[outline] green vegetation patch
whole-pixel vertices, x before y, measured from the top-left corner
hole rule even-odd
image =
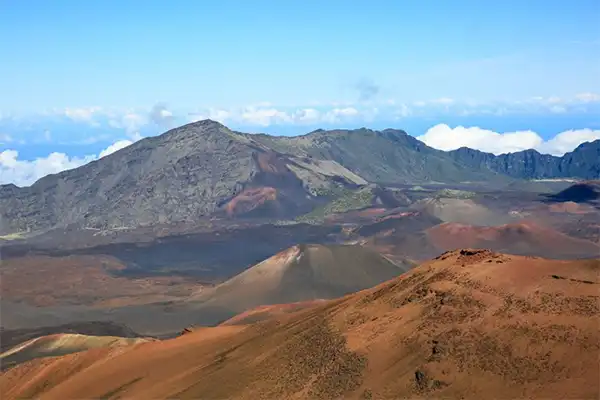
[[[4,240],[8,241],[13,240],[24,239],[25,237],[25,233],[23,232],[17,232],[19,233],[14,233],[2,236],[0,234],[0,240]]]
[[[435,193],[435,198],[447,198],[464,199],[468,199],[472,198],[476,196],[476,193],[468,191],[449,189],[443,189]]]
[[[342,193],[335,199],[323,206],[315,209],[309,213],[299,217],[296,220],[300,222],[313,223],[322,222],[328,215],[356,210],[371,206],[374,198],[374,194],[372,188],[363,188],[354,191],[346,189],[343,189]]]

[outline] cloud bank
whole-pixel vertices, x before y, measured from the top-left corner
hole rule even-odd
[[[95,160],[109,155],[134,143],[129,140],[120,140],[99,153],[99,155],[91,155],[83,157],[71,157],[63,153],[53,152],[46,157],[38,158],[32,161],[20,160],[18,151],[14,150],[7,150],[0,152],[0,184],[7,184],[12,183],[18,186],[29,186],[39,179],[50,174],[55,174],[67,170],[76,168]]]
[[[453,150],[463,147],[467,147],[495,154],[511,153],[529,149],[534,149],[542,153],[560,156],[574,149],[582,143],[600,139],[600,130],[584,129],[563,131],[547,141],[538,134],[530,130],[500,133],[478,127],[467,127],[459,126],[452,128],[445,124],[438,124],[429,129],[425,134],[416,138],[430,146],[445,151]]]
[[[286,126],[326,127],[331,126],[371,126],[372,122],[383,121],[401,127],[408,118],[414,119],[435,117],[435,121],[450,121],[457,116],[499,116],[518,115],[544,117],[551,114],[574,115],[581,113],[592,116],[600,115],[600,94],[588,92],[580,93],[570,97],[534,97],[514,102],[481,103],[450,98],[441,98],[410,102],[400,102],[393,99],[377,100],[380,90],[372,81],[359,81],[356,87],[363,103],[357,101],[291,106],[281,106],[265,103],[236,107],[169,110],[162,102],[151,107],[131,109],[92,107],[55,109],[32,115],[17,116],[10,114],[0,114],[0,183],[14,183],[21,186],[31,184],[43,176],[79,166],[123,148],[144,137],[158,134],[170,127],[209,118],[233,127],[252,130],[251,127]],[[451,126],[440,124],[430,127],[419,139],[435,149],[450,150],[464,146],[496,154],[520,151],[532,148],[544,153],[561,155],[572,150],[584,142],[600,139],[600,129],[566,130],[549,139],[545,139],[535,131],[496,132],[476,126]],[[31,160],[23,160],[15,149],[25,145],[41,143],[73,144],[114,143],[105,149],[95,148],[86,156],[86,151],[79,152],[76,156],[56,152]],[[597,128],[599,123],[591,119],[590,127]]]

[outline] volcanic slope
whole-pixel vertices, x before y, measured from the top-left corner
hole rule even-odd
[[[0,379],[0,389],[4,399],[31,397],[46,399],[86,398],[234,398],[239,399],[312,398],[387,399],[410,398],[510,398],[597,399],[600,394],[598,354],[600,350],[600,333],[598,329],[600,260],[566,261],[503,255],[484,250],[462,250],[447,253],[394,279],[369,289],[271,320],[245,326],[223,326],[201,329],[171,340],[147,343],[124,349],[97,349],[55,358],[33,360],[3,373]]]
[[[553,202],[591,203],[600,209],[600,180],[593,180],[591,181],[587,181],[579,182],[553,195],[548,196],[548,201]]]
[[[444,251],[464,247],[489,247],[496,251],[519,255],[538,256],[543,255],[548,258],[565,259],[594,258],[600,256],[600,245],[588,240],[572,237],[562,233],[550,227],[545,227],[530,221],[494,226],[485,227],[455,223],[446,223],[430,228],[425,231],[430,243],[440,251]]]
[[[283,218],[302,215],[329,200],[340,190],[370,183],[440,183],[479,182],[487,185],[508,184],[514,178],[551,177],[578,177],[598,180],[600,141],[581,144],[576,150],[561,157],[542,155],[532,150],[498,157],[468,149],[446,152],[433,149],[401,130],[387,129],[379,131],[364,128],[353,130],[318,130],[296,138],[234,132],[216,121],[203,120],[170,130],[159,136],[146,138],[114,153],[78,168],[47,176],[28,187],[19,188],[13,184],[0,185],[0,238],[13,240],[55,228],[118,229],[184,222],[194,224],[208,216]]]
[[[215,121],[205,120],[173,129],[159,136],[146,138],[112,154],[75,169],[44,177],[29,187],[20,188],[14,185],[0,185],[0,217],[4,221],[0,228],[0,234],[12,234],[56,228],[72,227],[93,229],[120,228],[187,221],[205,216],[219,214],[232,216],[251,213],[256,216],[272,216],[293,215],[310,211],[314,191],[364,184],[365,180],[333,161],[301,160],[291,155],[283,155],[254,140],[252,136],[233,131]]]
[[[155,339],[139,338],[127,338],[112,336],[93,336],[78,334],[64,333],[38,337],[25,342],[10,349],[0,355],[0,365],[2,369],[9,367],[37,358],[59,356],[84,351],[90,349],[104,347],[117,347],[130,345],[147,342]]]
[[[196,294],[189,297],[186,302],[199,309],[221,310],[231,316],[258,306],[298,302],[319,299],[332,299],[370,287],[402,274],[412,267],[411,263],[395,264],[374,251],[355,245],[317,245],[310,244],[294,246],[269,258],[214,288],[202,289]]]

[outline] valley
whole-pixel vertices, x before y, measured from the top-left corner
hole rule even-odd
[[[581,335],[576,352],[592,349],[594,337],[590,325],[600,250],[600,185],[584,167],[581,177],[565,179],[544,171],[528,170],[521,178],[501,174],[493,164],[475,167],[450,154],[429,148],[400,130],[317,131],[294,139],[237,133],[213,121],[200,121],[142,141],[83,167],[43,178],[30,187],[3,186],[0,192],[2,371],[0,386],[8,398],[27,396],[101,396],[127,393],[139,398],[157,390],[163,396],[240,396],[241,385],[209,389],[208,382],[222,380],[235,371],[250,389],[243,396],[277,396],[305,393],[323,397],[347,395],[387,397],[420,395],[483,395],[498,387],[516,395],[548,393],[527,382],[555,382],[540,371],[553,365],[542,347],[523,357],[492,355],[495,349],[521,346],[558,328],[562,335]],[[158,365],[189,352],[202,360],[210,378],[171,376]],[[144,378],[120,373],[118,378],[99,364],[106,363],[111,372],[125,365],[174,384],[158,387]],[[287,374],[301,374],[299,381],[275,385],[284,376],[249,373],[252,363]],[[401,364],[392,368],[383,343],[398,344]],[[464,385],[464,378],[482,367],[490,381]],[[505,374],[515,365],[526,365],[532,375],[527,379]],[[450,357],[442,362],[437,351],[426,357],[423,349],[431,344],[424,337],[439,337],[432,346]],[[352,156],[357,146],[374,146],[367,162]],[[558,284],[569,301],[547,305]],[[575,364],[560,368],[567,378],[582,373]],[[64,383],[63,362],[74,368],[75,378]],[[27,378],[31,372],[52,383],[42,387]],[[580,146],[569,158],[594,146],[598,152],[599,141]],[[398,367],[399,387],[385,376]],[[535,281],[543,288],[532,294],[522,290]],[[300,369],[291,365],[309,356],[315,360]],[[187,360],[173,371],[186,376]],[[591,388],[569,392],[586,396],[596,389]],[[91,376],[107,383],[87,386]],[[513,338],[516,331],[524,334],[522,343]],[[111,366],[111,358],[122,359],[123,364]],[[254,353],[269,348],[265,359]],[[322,361],[313,351],[331,355]],[[459,342],[474,345],[469,353]],[[489,343],[480,341],[490,332]]]

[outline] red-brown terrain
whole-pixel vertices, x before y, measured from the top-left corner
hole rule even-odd
[[[497,226],[476,226],[457,223],[447,223],[438,225],[426,231],[428,238],[435,247],[441,250],[450,250],[464,247],[491,248],[497,251],[523,255],[542,254],[549,258],[588,258],[600,255],[600,246],[593,242],[568,236],[549,227],[545,227],[533,222],[528,221]]]
[[[274,318],[282,315],[291,313],[308,308],[313,307],[325,301],[323,298],[318,300],[281,304],[266,305],[257,307],[244,312],[237,315],[220,324],[221,326],[226,325],[244,325]]]
[[[389,399],[408,398],[463,398],[476,399],[499,398],[596,399],[600,396],[600,332],[598,328],[600,273],[600,260],[566,261],[498,254],[483,250],[462,250],[447,253],[381,285],[288,314],[280,314],[259,323],[198,329],[174,339],[125,347],[96,349],[64,356],[32,360],[1,373],[0,390],[3,399],[30,397],[45,399],[97,398],[233,398],[240,399],[323,398]]]
[[[277,198],[277,192],[275,188],[269,187],[246,189],[227,203],[224,208],[228,216],[233,216],[249,212],[264,204],[269,201],[275,201]]]
[[[203,284],[199,281],[178,276],[131,278],[116,275],[116,273],[125,269],[123,263],[113,257],[105,256],[70,256],[66,257],[29,256],[19,258],[4,260],[0,266],[2,301],[23,303],[38,307],[61,305],[82,305],[101,308],[141,304],[184,298]]]

